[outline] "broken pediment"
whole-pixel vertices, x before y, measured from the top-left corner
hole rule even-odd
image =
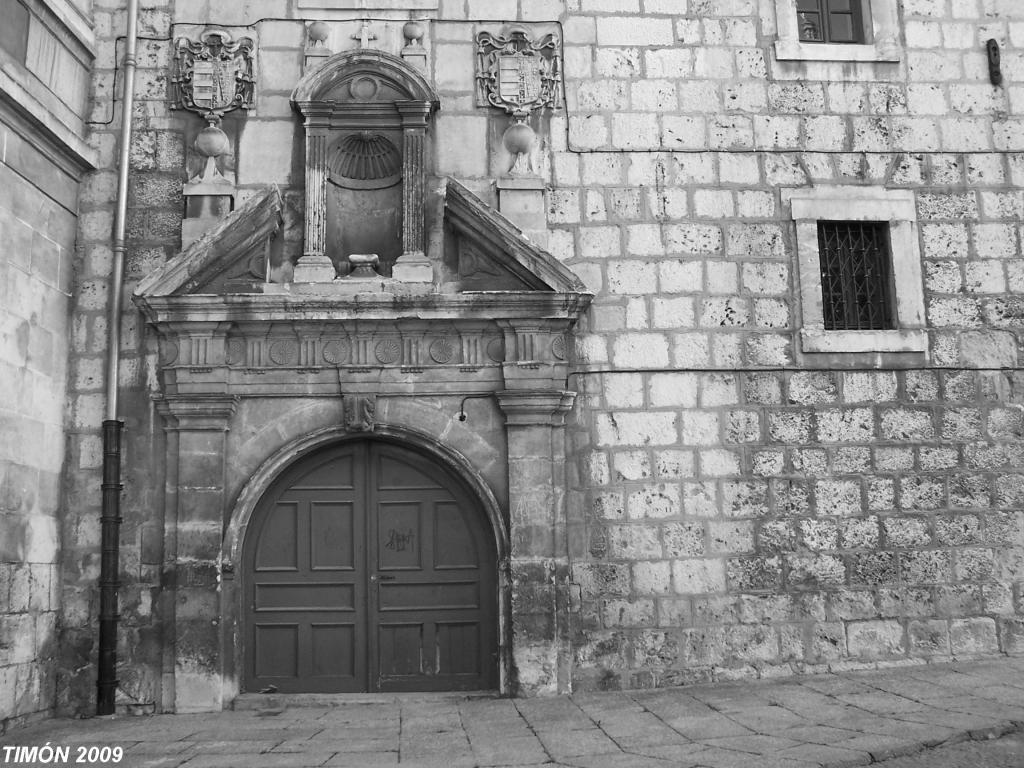
[[[445,234],[444,269],[447,279],[455,283],[458,291],[534,291],[568,293],[587,293],[588,289],[577,276],[546,251],[530,241],[518,227],[456,180],[449,178],[444,194],[444,224]]]
[[[165,296],[194,294],[254,293],[267,279],[267,265],[272,259],[271,249],[276,234],[281,227],[283,200],[277,186],[270,186],[255,195],[229,214],[213,228],[152,274],[141,281],[136,290],[136,296]]]
[[[281,225],[283,202],[278,188],[269,187],[249,199],[198,240],[139,283],[136,293],[139,298],[193,295],[264,294],[292,294],[297,302],[304,296],[319,297],[337,296],[340,302],[358,295],[377,293],[409,296],[411,287],[395,279],[384,277],[342,277],[322,283],[287,283],[281,278],[290,276],[290,268],[267,270],[268,258],[275,265],[280,257],[273,249],[274,238]],[[443,204],[434,208],[434,217],[443,217],[443,238],[430,252],[435,274],[434,284],[411,292],[427,296],[485,293],[521,294],[525,293],[590,294],[583,282],[549,253],[529,240],[517,226],[455,179],[448,179],[441,193]]]

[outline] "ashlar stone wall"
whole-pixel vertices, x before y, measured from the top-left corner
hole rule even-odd
[[[94,158],[82,139],[86,92],[78,77],[88,68],[92,44],[85,18],[59,2],[34,8],[32,13],[16,2],[3,9],[4,36],[0,80],[0,731],[52,713],[56,702],[59,617],[61,607],[60,560],[61,475],[64,461],[65,394],[68,376],[69,298],[73,282],[79,177]],[[51,9],[65,12],[66,29]]]
[[[572,377],[584,393],[577,406],[574,576],[582,589],[575,676],[577,688],[635,687],[1021,651],[1024,547],[1021,446],[1019,279],[1024,130],[1020,117],[1024,14],[1007,2],[901,2],[898,62],[778,61],[774,2],[583,2],[565,21],[569,138],[552,152],[551,244],[598,293],[577,351],[579,368],[604,371]],[[926,355],[807,355],[800,348],[801,307],[795,232],[786,191],[825,185],[867,185],[915,192],[929,342]],[[989,84],[983,44],[991,37],[1003,46],[1004,85]]]
[[[76,183],[55,168],[11,126],[0,122],[0,142],[11,154],[0,163],[0,228],[6,242],[0,254],[0,393],[0,579],[0,732],[7,720],[53,709],[55,689],[54,666],[60,590],[58,566],[59,528],[57,517],[63,450],[63,414],[66,375],[67,297],[74,252]]]

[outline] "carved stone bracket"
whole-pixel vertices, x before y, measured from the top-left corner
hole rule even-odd
[[[374,430],[375,425],[376,395],[368,395],[352,394],[343,396],[344,424],[345,429],[352,432],[370,432]]]

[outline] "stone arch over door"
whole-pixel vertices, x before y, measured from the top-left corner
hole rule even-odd
[[[232,576],[225,583],[225,641],[233,646],[235,676],[242,690],[253,691],[273,684],[282,692],[316,692],[509,689],[509,624],[508,535],[496,500],[465,458],[419,434],[380,424],[373,434],[345,434],[339,429],[325,429],[280,449],[256,472],[239,497],[225,540],[223,560],[232,563]],[[379,464],[361,467],[370,483],[361,490],[369,503],[357,537],[364,543],[361,562],[323,561],[324,549],[339,532],[322,531],[326,519],[359,490],[340,482],[320,500],[318,550],[306,556],[305,575],[285,563],[263,562],[271,571],[253,569],[262,538],[287,538],[288,518],[305,514],[312,521],[315,490],[342,463],[357,469],[359,453]],[[292,663],[273,646],[275,631],[279,643],[305,642],[296,675],[257,674],[258,654],[266,650],[278,665]],[[337,654],[316,672],[316,656],[345,641],[346,632],[354,639],[350,647],[332,649],[363,659],[363,671],[339,675]],[[352,599],[365,602],[360,619],[353,610],[333,610],[324,600],[343,598],[347,589]],[[301,594],[300,604],[275,611],[272,602],[288,593]],[[433,568],[417,569],[405,560],[416,544],[419,556],[430,559]],[[293,507],[267,526],[269,506],[280,502]],[[419,516],[422,529],[413,535],[423,541],[409,541],[409,519]],[[260,649],[255,625],[261,621],[271,629]],[[354,630],[339,627],[356,619],[365,622],[361,639]],[[404,592],[419,604],[418,612],[400,604]],[[424,674],[404,674],[411,660]],[[420,660],[417,644],[421,632],[426,652]],[[305,522],[307,545],[315,525]],[[439,575],[441,584],[430,585],[430,579]],[[459,651],[476,646],[476,655]],[[410,502],[426,501],[417,511]],[[395,468],[406,476],[395,481]]]

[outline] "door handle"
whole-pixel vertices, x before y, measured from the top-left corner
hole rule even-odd
[[[370,581],[392,581],[396,580],[396,576],[387,574],[381,574],[379,575],[375,574],[370,577]]]

